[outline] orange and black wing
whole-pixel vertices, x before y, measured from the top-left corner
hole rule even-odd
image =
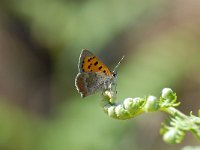
[[[79,62],[79,71],[80,73],[85,72],[96,72],[105,73],[103,74],[107,75],[111,76],[112,74],[106,65],[105,65],[93,54],[89,51],[85,49],[83,49],[80,55]]]

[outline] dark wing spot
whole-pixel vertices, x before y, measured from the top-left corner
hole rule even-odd
[[[103,72],[106,73],[105,69]]]
[[[101,66],[97,69],[101,70],[102,68],[102,66]]]
[[[90,62],[92,58],[90,58],[89,57],[88,62]]]
[[[89,70],[91,67],[91,65],[89,65],[88,68]]]
[[[93,70],[90,70],[91,73]]]
[[[98,61],[97,61],[94,63],[95,67],[98,63]]]
[[[83,59],[82,63],[85,63]]]
[[[96,56],[91,57],[94,59],[95,57]]]

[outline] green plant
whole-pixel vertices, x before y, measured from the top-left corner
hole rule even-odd
[[[116,96],[115,92],[111,91],[104,91],[102,95],[102,98],[101,105],[105,113],[109,116],[113,118],[123,120],[132,118],[146,112],[151,112],[162,111],[169,114],[170,115],[169,126],[162,122],[162,127],[159,132],[163,135],[163,140],[168,143],[175,144],[180,143],[183,139],[185,135],[186,131],[190,131],[200,142],[200,131],[199,127],[200,123],[200,110],[198,116],[198,117],[192,114],[192,111],[188,116],[179,111],[179,110],[175,108],[181,104],[177,100],[176,92],[175,94],[170,88],[163,88],[161,96],[162,97],[158,98],[154,96],[150,96],[142,98],[139,97],[135,98],[127,98],[121,103],[116,103]]]

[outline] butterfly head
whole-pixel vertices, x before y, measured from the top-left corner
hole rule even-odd
[[[120,66],[122,59],[123,61],[124,55],[115,67],[112,73],[112,76],[110,80],[110,86],[109,87],[111,90],[116,92],[116,88],[117,84],[116,83],[118,82],[116,82],[118,74],[118,71],[117,70],[119,66],[119,64]]]

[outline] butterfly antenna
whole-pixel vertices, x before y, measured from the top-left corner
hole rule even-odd
[[[121,63],[125,56],[124,55],[115,67],[113,71],[113,74],[117,74],[117,69]]]

